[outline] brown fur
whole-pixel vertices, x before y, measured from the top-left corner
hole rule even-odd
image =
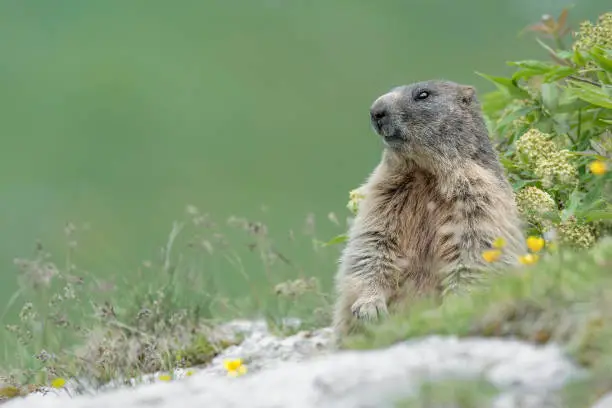
[[[524,240],[510,185],[506,180],[487,136],[484,141],[482,134],[487,134],[472,87],[441,81],[431,81],[403,87],[379,98],[372,109],[384,98],[385,105],[398,113],[377,129],[380,134],[393,140],[387,143],[380,163],[359,190],[365,195],[349,233],[349,239],[340,259],[340,266],[336,278],[338,297],[334,313],[334,324],[338,337],[347,334],[358,320],[372,320],[387,314],[389,308],[423,293],[443,293],[452,287],[452,277],[462,272],[467,280],[478,278],[479,273],[492,267],[482,259],[482,251],[489,249],[494,238],[503,237],[507,242],[499,265],[515,264],[517,255],[524,253]],[[433,119],[432,112],[442,112],[434,118],[438,123],[425,138],[415,133],[424,126],[416,120],[405,127],[406,111],[414,118],[425,108],[429,109],[424,116]],[[435,100],[427,106],[412,98],[417,86],[425,86],[446,97],[442,100]],[[450,119],[469,133],[469,137],[453,129]],[[426,143],[435,138],[436,151],[432,153]],[[443,129],[437,137],[436,129]]]

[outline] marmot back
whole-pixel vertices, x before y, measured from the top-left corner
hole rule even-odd
[[[339,336],[347,334],[358,319],[374,319],[387,314],[390,307],[423,293],[441,293],[453,286],[453,278],[460,274],[466,280],[475,279],[493,267],[485,263],[481,255],[500,236],[507,242],[498,265],[515,264],[519,255],[526,252],[522,230],[512,191],[488,135],[474,88],[447,81],[426,81],[395,88],[375,100],[370,109],[372,126],[385,145],[382,160],[359,190],[365,195],[349,233],[349,239],[342,253],[336,280],[337,300],[334,313],[334,326]]]

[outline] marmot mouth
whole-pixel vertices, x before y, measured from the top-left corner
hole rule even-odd
[[[376,121],[372,121],[372,127],[376,134],[383,139],[384,143],[391,146],[392,145],[394,146],[404,142],[404,139],[401,134],[387,124],[384,124]]]
[[[384,133],[382,128],[383,128],[382,124],[377,121],[373,120],[372,119],[371,124],[372,128],[376,134],[377,134],[384,137]]]
[[[392,135],[381,135],[384,143],[390,147],[394,147],[404,143],[404,139],[399,135],[395,134],[390,134]]]
[[[389,128],[389,126],[386,126],[382,124],[377,123],[373,123],[372,127],[376,134],[381,137],[386,138],[393,138],[395,132],[391,132]]]

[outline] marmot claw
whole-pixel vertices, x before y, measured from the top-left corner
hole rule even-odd
[[[351,309],[353,315],[362,320],[375,320],[384,316],[388,314],[386,303],[383,298],[377,298],[371,299],[357,300],[353,305]]]

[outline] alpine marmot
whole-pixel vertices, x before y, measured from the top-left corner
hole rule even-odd
[[[381,161],[359,190],[365,197],[359,204],[358,212],[349,230],[348,240],[340,258],[336,279],[337,301],[332,322],[338,336],[346,335],[359,320],[374,320],[387,314],[393,306],[424,293],[442,294],[453,285],[453,281],[458,275],[468,280],[477,279],[479,273],[496,267],[483,261],[482,252],[491,248],[493,241],[501,237],[506,241],[497,265],[513,265],[526,250],[522,226],[515,204],[513,192],[490,140],[474,87],[448,81],[431,80],[394,88],[374,101],[370,109],[371,125],[385,144]]]

